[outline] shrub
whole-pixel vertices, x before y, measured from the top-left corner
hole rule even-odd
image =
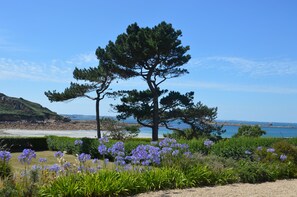
[[[293,145],[292,145],[287,141],[283,140],[278,142],[277,142],[272,145],[273,148],[275,148],[276,152],[279,156],[284,155],[288,158],[286,158],[287,161],[291,161],[297,164],[297,147]]]
[[[266,131],[262,130],[260,126],[258,125],[242,125],[238,128],[238,132],[232,137],[259,137],[266,134]]]
[[[46,137],[3,137],[5,138],[1,138],[1,145],[5,145],[8,149],[9,147],[10,152],[20,152],[24,149],[29,148],[33,149],[37,151],[41,151],[48,150],[47,140]]]
[[[130,125],[126,123],[121,122],[115,119],[109,118],[102,118],[102,120],[101,120],[104,127],[107,131],[107,136],[112,139],[119,140],[125,140],[130,139],[139,135],[140,129],[139,131],[140,126],[135,124],[136,125]]]
[[[256,150],[256,148],[260,146],[267,147],[271,147],[273,143],[274,143],[281,140],[277,138],[249,138],[243,137],[241,138],[233,138],[221,140],[214,144],[210,151],[211,153],[222,157],[229,158],[234,158],[232,159],[238,160],[244,158],[248,158],[250,157],[247,153],[246,151],[251,151]]]
[[[275,181],[277,177],[276,173],[271,169],[271,165],[269,164],[256,162],[246,161],[241,160],[240,162],[239,160],[236,170],[240,179],[240,182],[247,183],[259,183],[267,181]]]
[[[78,140],[75,138],[65,137],[51,136],[47,136],[46,141],[47,141],[48,149],[54,151],[65,151],[69,154],[78,154],[80,151],[80,146],[75,145],[75,140]]]

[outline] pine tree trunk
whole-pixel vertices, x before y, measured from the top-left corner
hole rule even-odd
[[[100,113],[99,109],[99,105],[100,101],[99,96],[96,100],[96,116],[97,130],[97,137],[98,139],[101,138],[101,135],[100,128],[101,130],[100,125],[100,120],[99,111]]]
[[[158,100],[158,96],[155,92],[156,95],[154,95],[153,102],[154,105],[153,110],[153,119],[152,136],[152,141],[158,141],[158,136],[159,120],[159,108],[158,104],[159,104]]]

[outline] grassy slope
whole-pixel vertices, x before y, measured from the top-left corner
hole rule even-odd
[[[20,116],[36,116],[40,117],[47,116],[57,116],[59,115],[54,112],[53,112],[46,108],[41,106],[40,104],[29,101],[22,98],[7,97],[9,98],[9,101],[7,102],[0,102],[0,115],[3,114],[15,115]],[[21,105],[22,107],[22,109],[16,109],[15,105]]]

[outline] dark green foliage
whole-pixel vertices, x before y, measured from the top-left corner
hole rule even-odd
[[[214,122],[217,116],[217,108],[210,108],[200,102],[196,104],[190,103],[186,105],[183,109],[178,109],[170,110],[167,114],[169,121],[175,120],[179,120],[186,124],[190,125],[190,129],[180,130],[173,130],[172,136],[174,137],[186,139],[191,139],[195,138],[197,139],[203,137],[208,137],[220,138],[221,134],[225,132],[225,130],[222,130],[223,125],[218,125]],[[166,121],[165,124],[166,126]]]
[[[178,142],[179,143],[184,144],[188,144],[189,146],[189,151],[193,153],[199,152],[197,153],[204,153],[208,152],[207,148],[205,147],[204,142],[207,139],[205,138],[198,138],[200,139],[195,139],[189,140],[181,139],[177,140]]]
[[[65,151],[69,154],[78,154],[80,151],[80,147],[75,145],[74,143],[76,139],[75,138],[65,137],[51,136],[47,136],[47,139],[48,149],[54,151]]]
[[[93,175],[79,174],[74,176],[60,177],[51,183],[40,188],[39,195],[42,196],[128,196],[143,192],[178,188],[182,188],[198,186],[205,186],[219,184],[233,183],[237,181],[234,177],[234,173],[230,170],[223,171],[222,173],[218,174],[206,166],[201,166],[196,165],[189,167],[186,171],[176,168],[171,168],[167,167],[157,168],[150,170],[144,170],[144,172],[131,171],[125,172],[107,171],[103,170]]]
[[[225,139],[221,140],[214,144],[214,145],[211,150],[211,153],[220,156],[227,158],[232,158],[238,160],[242,158],[247,158],[250,156],[245,153],[246,150],[251,151],[256,150],[256,148],[260,146],[267,147],[271,147],[273,143],[274,143],[281,140],[278,138],[246,138],[242,137],[244,138],[235,138]]]
[[[46,137],[4,137],[0,139],[1,142],[2,140],[2,145],[6,145],[7,148],[9,148],[10,152],[19,152],[23,151],[23,149],[27,148],[32,149],[36,151],[41,151],[48,150],[47,139]]]
[[[237,165],[236,170],[237,173],[240,178],[240,182],[247,183],[257,183],[269,181],[274,181],[278,179],[281,179],[296,178],[297,172],[297,166],[291,163],[281,163],[277,162],[271,163],[253,162],[246,160],[241,160],[235,165]]]
[[[272,145],[273,148],[275,148],[276,152],[278,155],[279,157],[282,154],[286,155],[288,157],[287,160],[288,161],[290,161],[296,164],[297,166],[297,148],[296,146],[291,144],[287,141],[286,140],[282,140],[282,141],[277,142]]]
[[[0,178],[3,178],[1,179],[12,176],[12,168],[10,164],[1,160],[0,161]]]
[[[258,125],[242,125],[238,128],[238,132],[232,137],[259,137],[266,134],[266,131],[262,130],[260,126]]]
[[[111,65],[112,70],[120,77],[126,79],[137,77],[139,77],[147,82],[150,93],[151,102],[149,105],[149,110],[147,114],[151,116],[152,123],[150,127],[152,128],[152,141],[158,141],[158,127],[160,122],[159,109],[159,98],[161,94],[160,85],[168,79],[178,77],[189,72],[181,67],[190,60],[190,55],[186,54],[190,47],[182,47],[180,38],[183,33],[179,30],[175,30],[172,25],[165,22],[163,22],[151,28],[147,27],[141,28],[135,23],[128,26],[126,33],[120,34],[117,38],[115,42],[110,41],[108,45],[103,49],[99,47],[96,53],[101,63]]]
[[[240,178],[240,181],[244,183],[257,183],[269,181],[275,181],[277,177],[276,173],[275,172],[272,168],[273,168],[271,164],[261,163],[257,162],[243,161],[239,161],[236,170]]]

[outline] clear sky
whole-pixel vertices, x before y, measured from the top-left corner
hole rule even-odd
[[[95,103],[85,98],[61,103],[50,103],[44,93],[48,90],[62,91],[72,80],[72,72],[75,66],[80,68],[98,65],[94,52],[98,46],[104,47],[110,40],[114,41],[117,35],[123,33],[129,24],[136,22],[143,27],[156,25],[162,21],[170,23],[177,29],[181,29],[183,33],[182,43],[191,47],[189,53],[192,57],[191,61],[185,65],[190,74],[166,82],[162,87],[183,92],[195,91],[195,101],[200,101],[211,107],[218,107],[218,119],[225,120],[239,120],[279,122],[297,122],[297,1],[293,0],[186,0],[182,1],[166,0],[152,0],[148,1],[132,0],[105,1],[87,0],[83,1],[73,0],[24,1],[14,0],[0,0],[0,91],[8,96],[21,97],[39,103],[48,108],[61,114],[95,114]],[[145,83],[139,79],[118,82],[112,85],[113,89],[146,89]],[[101,115],[116,115],[111,109],[109,105],[118,101],[107,99],[102,102]]]

